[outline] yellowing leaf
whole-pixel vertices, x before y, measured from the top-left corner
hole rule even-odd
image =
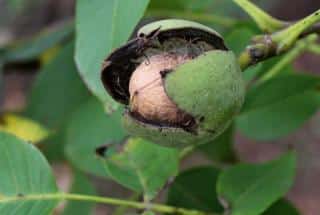
[[[26,141],[29,141],[33,143],[36,143],[41,141],[49,136],[49,132],[47,129],[36,122],[27,118],[8,113],[1,116],[0,117],[0,131],[3,131],[14,135]]]

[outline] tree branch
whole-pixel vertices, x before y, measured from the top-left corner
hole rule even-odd
[[[257,82],[257,83],[261,83],[270,79],[282,71],[283,67],[284,68],[294,60],[305,51],[312,47],[317,38],[317,36],[313,34],[314,35],[309,35],[308,37],[303,40],[297,42],[296,46],[286,53],[271,69],[262,76],[261,76]]]
[[[277,44],[274,43],[270,35],[262,35],[264,36],[260,36],[254,40],[252,44],[248,45],[244,51],[240,54],[238,59],[240,66],[243,70],[252,65],[254,65],[260,62],[270,58],[276,56],[276,48]]]
[[[253,39],[252,44],[248,45],[245,50],[241,53],[239,57],[239,61],[240,65],[243,70],[250,66],[258,63],[265,60],[282,54],[290,50],[296,43],[300,39],[305,37],[311,34],[318,33],[320,29],[319,24],[314,24],[320,21],[320,9],[312,14],[280,31],[275,32],[271,34],[257,36]]]

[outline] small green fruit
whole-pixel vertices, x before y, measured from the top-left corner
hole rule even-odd
[[[245,93],[245,86],[240,68],[233,53],[227,49],[221,36],[213,30],[198,23],[182,20],[170,19],[155,22],[142,27],[138,32],[137,37],[115,51],[106,59],[102,73],[102,80],[106,89],[114,99],[127,106],[123,119],[124,125],[132,135],[140,136],[162,145],[172,147],[183,147],[202,143],[212,140],[226,129],[243,104]]]

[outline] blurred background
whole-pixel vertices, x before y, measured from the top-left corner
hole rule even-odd
[[[320,214],[320,133],[320,112],[306,123],[301,129],[289,136],[276,141],[259,142],[248,139],[240,134],[236,134],[236,150],[241,160],[250,162],[265,161],[274,158],[289,147],[296,146],[299,155],[298,164],[298,172],[295,184],[288,195],[288,197],[304,215],[315,215]],[[75,4],[74,0],[0,0],[0,47],[13,41],[26,39],[38,34],[45,29],[50,29],[70,22],[74,19]],[[0,112],[18,112],[24,109],[27,102],[26,98],[39,71],[40,63],[34,59],[23,63],[6,65],[3,72],[3,77],[0,77]],[[284,20],[295,20],[303,17],[320,8],[320,1],[312,0],[261,0],[255,2],[273,15]],[[212,0],[212,4],[205,0],[207,7],[201,9],[201,13],[223,14],[236,16],[244,19],[248,17],[236,6],[222,10],[215,9],[224,5],[225,0]],[[127,197],[131,193],[113,182],[92,178],[95,185],[102,194],[118,197]],[[307,53],[297,59],[294,65],[299,71],[312,72],[320,75],[320,58]],[[70,167],[60,160],[51,159],[60,186],[65,189],[69,186],[71,179]],[[210,162],[200,153],[196,153],[182,162],[182,169]],[[98,206],[95,214],[109,214],[114,208],[105,206]],[[159,19],[168,15],[154,12],[147,10],[148,19],[154,19],[153,15],[156,14]],[[194,1],[194,5],[184,9],[183,12],[196,11],[200,1]],[[96,35],[100,32],[91,32]],[[59,214],[59,208],[56,213]],[[154,5],[158,4],[154,1]]]

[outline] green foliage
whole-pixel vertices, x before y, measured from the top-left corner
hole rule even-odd
[[[6,133],[0,132],[0,179],[0,214],[28,214],[33,215],[46,214],[50,214],[53,209],[57,204],[57,200],[48,200],[40,195],[53,194],[58,192],[50,167],[43,156],[34,146]]]
[[[223,0],[203,0],[196,3],[192,0],[163,0],[165,1],[152,0],[150,4],[149,9],[153,10],[156,9],[166,10],[170,10],[197,11],[202,11],[209,12],[215,14],[220,14],[226,16],[230,15],[235,12],[236,6],[230,1],[227,2]]]
[[[230,50],[231,49],[237,55],[245,48],[250,41],[251,39],[257,32],[254,28],[249,25],[246,25],[241,24],[234,26],[233,30],[226,35],[225,40],[226,44]]]
[[[178,150],[159,146],[139,138],[132,138],[128,140],[119,153],[107,156],[104,160],[104,165],[111,178],[123,185],[132,189],[138,192],[143,192],[145,201],[149,201],[155,197],[158,192],[165,185],[166,181],[177,174],[179,157],[178,154]]]
[[[147,12],[147,16],[155,16],[161,18],[180,18],[192,20],[197,21],[214,28],[222,32],[226,30],[227,27],[231,27],[238,22],[230,16],[234,14],[236,8],[234,4],[230,1],[226,2],[221,0],[205,0],[199,1],[195,4],[194,0],[166,0],[162,1],[152,0],[149,5]]]
[[[246,99],[241,112],[231,126],[216,139],[211,138],[206,144],[197,146],[196,150],[211,160],[211,164],[218,164],[221,169],[210,166],[201,166],[179,172],[179,161],[188,153],[182,153],[175,149],[163,147],[138,137],[130,137],[121,125],[123,109],[108,96],[99,78],[102,62],[112,50],[126,42],[147,10],[143,22],[159,18],[180,18],[198,21],[220,31],[224,37],[226,45],[238,56],[244,52],[252,42],[264,29],[271,30],[271,37],[275,39],[277,51],[283,51],[294,44],[308,26],[320,19],[318,13],[279,33],[273,31],[283,26],[283,22],[273,18],[255,6],[245,7],[247,0],[226,1],[222,0],[149,0],[130,1],[110,0],[77,0],[75,21],[41,32],[34,37],[11,43],[0,48],[0,101],[2,97],[2,68],[36,60],[42,64],[27,99],[27,106],[23,113],[26,118],[21,118],[14,115],[2,114],[0,120],[0,214],[51,215],[59,200],[68,200],[62,215],[77,214],[81,215],[91,214],[96,203],[106,203],[125,207],[131,207],[142,210],[145,215],[160,213],[191,215],[223,214],[238,215],[299,215],[299,211],[284,198],[294,181],[296,160],[295,152],[287,153],[276,160],[260,164],[239,164],[239,159],[233,148],[236,143],[235,133],[239,132],[254,140],[269,141],[284,137],[297,130],[317,112],[320,104],[319,77],[296,72],[291,62],[305,50],[315,50],[316,36],[308,40],[302,38],[293,49],[293,54],[278,56],[245,70],[243,75],[247,85]],[[171,88],[179,104],[184,102],[193,112],[195,101],[208,102],[203,96],[207,92],[198,93],[205,82],[219,93],[224,86],[222,81],[214,81],[209,74],[200,75],[189,68],[192,77],[179,85],[171,83]],[[142,202],[104,197],[98,197],[92,183],[86,178],[87,174],[101,177],[105,180],[112,180],[144,197]],[[50,160],[64,159],[71,164],[74,174],[70,194],[59,192],[47,161],[42,154]],[[192,134],[175,130],[175,136],[166,135],[168,128],[164,127],[160,138],[158,129],[148,135],[169,144],[186,141]],[[201,110],[195,115],[217,113],[226,102],[227,94],[219,99],[220,104],[213,108],[208,105],[201,105]],[[258,29],[253,22],[239,19],[239,11],[234,2],[238,2],[262,29]],[[168,185],[167,205],[155,204],[154,200]],[[42,153],[26,140],[43,140],[49,133],[49,138],[39,143]],[[260,5],[270,6],[272,1],[259,1]],[[10,1],[17,9],[21,0]],[[181,92],[190,95],[182,102]],[[197,85],[195,92],[185,85]],[[226,61],[220,61],[219,69],[226,65]],[[9,115],[12,120],[7,124]]]
[[[37,3],[42,2],[39,0],[6,0],[5,3],[6,3],[8,8],[11,14],[12,12],[14,16],[15,15],[20,14],[29,8],[36,5]]]
[[[215,139],[205,144],[200,145],[197,149],[201,151],[203,153],[210,159],[215,162],[224,163],[231,163],[236,162],[237,158],[235,152],[233,148],[234,146],[234,127],[232,124],[230,127],[219,136]]]
[[[243,24],[238,24],[234,26],[231,31],[226,34],[225,39],[226,44],[229,49],[230,49],[238,55],[244,50],[252,38],[252,37],[258,33],[258,31],[255,26],[253,26],[249,23],[241,23]],[[253,79],[260,73],[261,69],[261,65],[257,65],[247,69],[245,73],[243,75],[245,80],[249,82]]]
[[[173,9],[180,10],[185,8],[185,6],[184,1],[180,0],[171,1],[171,0],[158,1],[156,0],[151,0],[150,3],[148,10],[149,9]]]
[[[16,42],[3,47],[4,55],[2,56],[3,62],[7,63],[12,62],[23,62],[35,59],[39,57],[43,52],[52,47],[68,39],[72,35],[73,31],[73,23],[69,23],[64,25],[57,27],[53,29],[48,29],[42,32],[38,35],[33,38]]]
[[[251,88],[247,94],[246,100],[241,114],[237,119],[237,126],[246,136],[260,140],[272,140],[287,135],[297,129],[318,110],[320,104],[320,100],[319,94],[316,89],[320,79],[314,76],[299,74],[292,74],[277,77],[255,87]]]
[[[294,153],[288,153],[279,159],[265,164],[238,164],[224,171],[219,177],[217,184],[217,191],[219,196],[229,207],[232,215],[257,215],[261,213],[288,191],[293,182],[295,174],[295,163],[296,159]]]
[[[151,211],[147,211],[143,213],[141,214],[143,215],[155,215],[155,213]]]
[[[300,214],[298,210],[289,202],[283,199],[280,200],[276,202],[269,208],[262,214],[264,215],[298,215]]]
[[[104,177],[108,175],[103,164],[103,161],[95,152],[97,148],[103,145],[117,144],[124,140],[126,135],[121,126],[120,119],[122,110],[119,110],[110,115],[106,114],[101,103],[93,98],[79,107],[72,115],[67,127],[66,136],[66,153],[69,160],[78,168],[83,171],[96,175]]]
[[[61,48],[55,56],[46,64],[42,68],[34,83],[28,98],[28,103],[25,111],[25,115],[37,121],[42,123],[52,130],[53,132],[49,139],[45,141],[44,151],[50,160],[63,158],[63,146],[65,143],[65,128],[71,114],[83,103],[87,101],[90,96],[89,92],[86,88],[79,75],[77,72],[73,58],[74,52],[74,47],[73,42],[69,42],[65,47]]]
[[[175,179],[169,190],[168,195],[168,199],[167,201],[169,205],[173,205],[179,207],[201,210],[203,211],[216,213],[217,212],[222,212],[223,209],[218,200],[216,193],[216,189],[215,185],[217,181],[220,172],[218,169],[208,166],[203,167],[197,167],[180,173]]]
[[[103,60],[105,59],[112,49],[119,46],[127,40],[141,17],[148,3],[148,0],[130,1],[106,0],[99,0],[85,1],[81,0],[77,2],[76,11],[76,49],[75,58],[80,74],[90,90],[109,108],[115,108],[117,105],[106,93],[100,79],[100,72]]]
[[[73,42],[71,42],[58,52],[58,53],[50,62],[43,67],[32,88],[28,101],[28,105],[26,109],[26,115],[38,121],[42,122],[51,128],[56,129],[64,125],[69,115],[81,104],[89,98],[89,93],[85,87],[78,74],[73,60],[74,48]]]
[[[4,82],[3,79],[3,70],[2,72],[3,68],[3,65],[1,61],[1,57],[0,60],[0,100],[2,101],[4,96],[3,83]]]
[[[107,115],[104,111],[102,105],[96,100],[92,99],[87,103],[81,106],[73,115],[67,129],[67,142],[66,153],[71,162],[77,167],[83,171],[97,175],[111,178],[123,185],[137,191],[143,191],[148,199],[152,198],[164,184],[168,178],[176,174],[178,166],[178,152],[174,150],[160,147],[139,139],[129,139],[121,151],[117,152],[116,148],[120,148],[121,141],[124,144],[125,133],[121,127],[120,120],[122,110],[116,111],[111,115]],[[107,156],[96,154],[96,149],[102,146],[107,146]],[[165,161],[166,165],[162,165]]]
[[[73,193],[77,193],[91,195],[95,195],[96,193],[94,188],[92,184],[87,178],[86,176],[81,173],[77,171],[76,170],[73,176],[73,179],[71,191]],[[92,214],[93,210],[93,208],[95,204],[91,202],[87,202],[69,201],[63,211],[62,215],[71,215],[75,214],[76,215],[85,215]]]

